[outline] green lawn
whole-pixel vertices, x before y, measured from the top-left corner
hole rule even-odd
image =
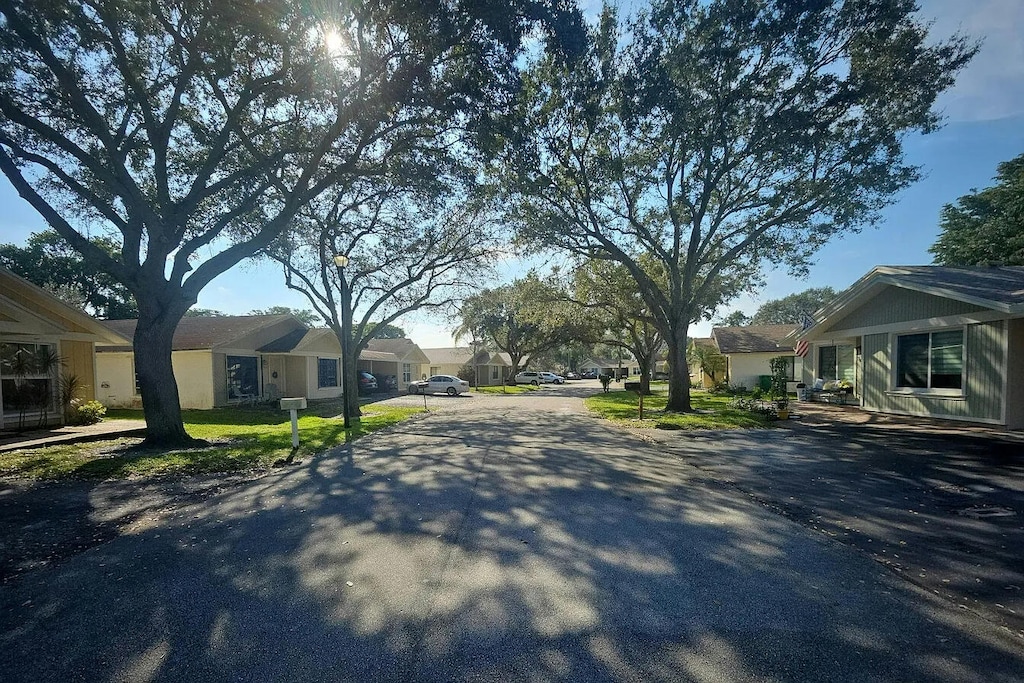
[[[183,411],[185,426],[190,435],[210,441],[211,447],[172,451],[143,450],[135,447],[139,440],[126,438],[77,444],[62,445],[0,454],[0,474],[39,479],[82,478],[120,478],[174,474],[189,474],[263,470],[291,453],[291,429],[289,413],[273,408],[253,407],[249,408],[227,408],[202,411]],[[300,444],[296,457],[306,456],[327,450],[347,440],[338,402],[310,403],[310,409],[300,412],[298,421]],[[404,408],[371,405],[362,407],[363,418],[353,422],[347,439],[353,439],[397,423],[424,411],[420,408]],[[106,416],[119,419],[142,419],[142,411],[110,410]]]
[[[537,391],[539,387],[527,384],[519,384],[517,385],[509,385],[504,387],[500,386],[482,386],[473,388],[472,391],[479,393],[494,394],[519,394]]]
[[[638,419],[638,399],[635,393],[623,391],[612,391],[585,398],[585,405],[592,411],[607,419],[622,422],[630,427],[693,430],[704,429],[760,428],[769,426],[768,420],[762,415],[730,407],[731,396],[713,395],[698,391],[691,391],[691,405],[697,412],[684,414],[676,413],[666,413],[664,409],[667,402],[667,390],[661,390],[657,383],[652,383],[652,395],[644,397],[644,420]]]

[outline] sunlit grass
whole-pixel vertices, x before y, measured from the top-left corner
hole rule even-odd
[[[0,454],[0,474],[37,479],[83,478],[121,478],[176,474],[192,474],[263,470],[292,453],[290,414],[273,408],[227,408],[202,411],[182,411],[186,429],[191,436],[211,442],[209,447],[170,451],[141,449],[136,447],[140,440],[125,438],[18,451]],[[363,406],[363,418],[352,422],[347,438],[337,403],[310,404],[310,410],[300,412],[298,423],[300,445],[295,457],[308,456],[395,424],[424,411],[416,407]],[[108,417],[120,419],[142,419],[141,411],[117,410],[108,412]]]
[[[597,394],[585,399],[585,404],[590,410],[607,419],[624,423],[630,427],[690,430],[711,429],[762,428],[770,425],[765,417],[748,411],[730,407],[731,397],[715,395],[695,391],[691,392],[691,405],[697,412],[689,413],[669,413],[665,411],[667,400],[667,391],[660,390],[656,384],[652,384],[652,395],[644,397],[644,420],[638,418],[638,397],[634,392],[618,391]]]
[[[516,384],[518,385],[496,386],[482,386],[474,388],[472,391],[479,393],[494,394],[521,394],[539,390],[538,386],[526,384]]]

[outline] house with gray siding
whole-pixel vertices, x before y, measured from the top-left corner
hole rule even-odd
[[[833,302],[815,313],[815,325],[794,334],[795,341],[807,343],[802,380],[810,387],[817,379],[851,381],[858,404],[867,411],[988,423],[1014,429],[1024,428],[1024,267],[879,266],[865,275]]]

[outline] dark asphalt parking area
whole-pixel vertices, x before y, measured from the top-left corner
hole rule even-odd
[[[882,423],[815,419],[789,422],[784,428],[761,432],[655,433],[652,438],[713,479],[727,483],[774,511],[863,552],[910,581],[1024,638],[1024,439],[1021,434],[919,421],[886,421]]]

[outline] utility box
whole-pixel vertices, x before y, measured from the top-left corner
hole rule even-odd
[[[307,409],[307,399],[304,397],[292,397],[288,398],[280,398],[280,410],[288,410]]]

